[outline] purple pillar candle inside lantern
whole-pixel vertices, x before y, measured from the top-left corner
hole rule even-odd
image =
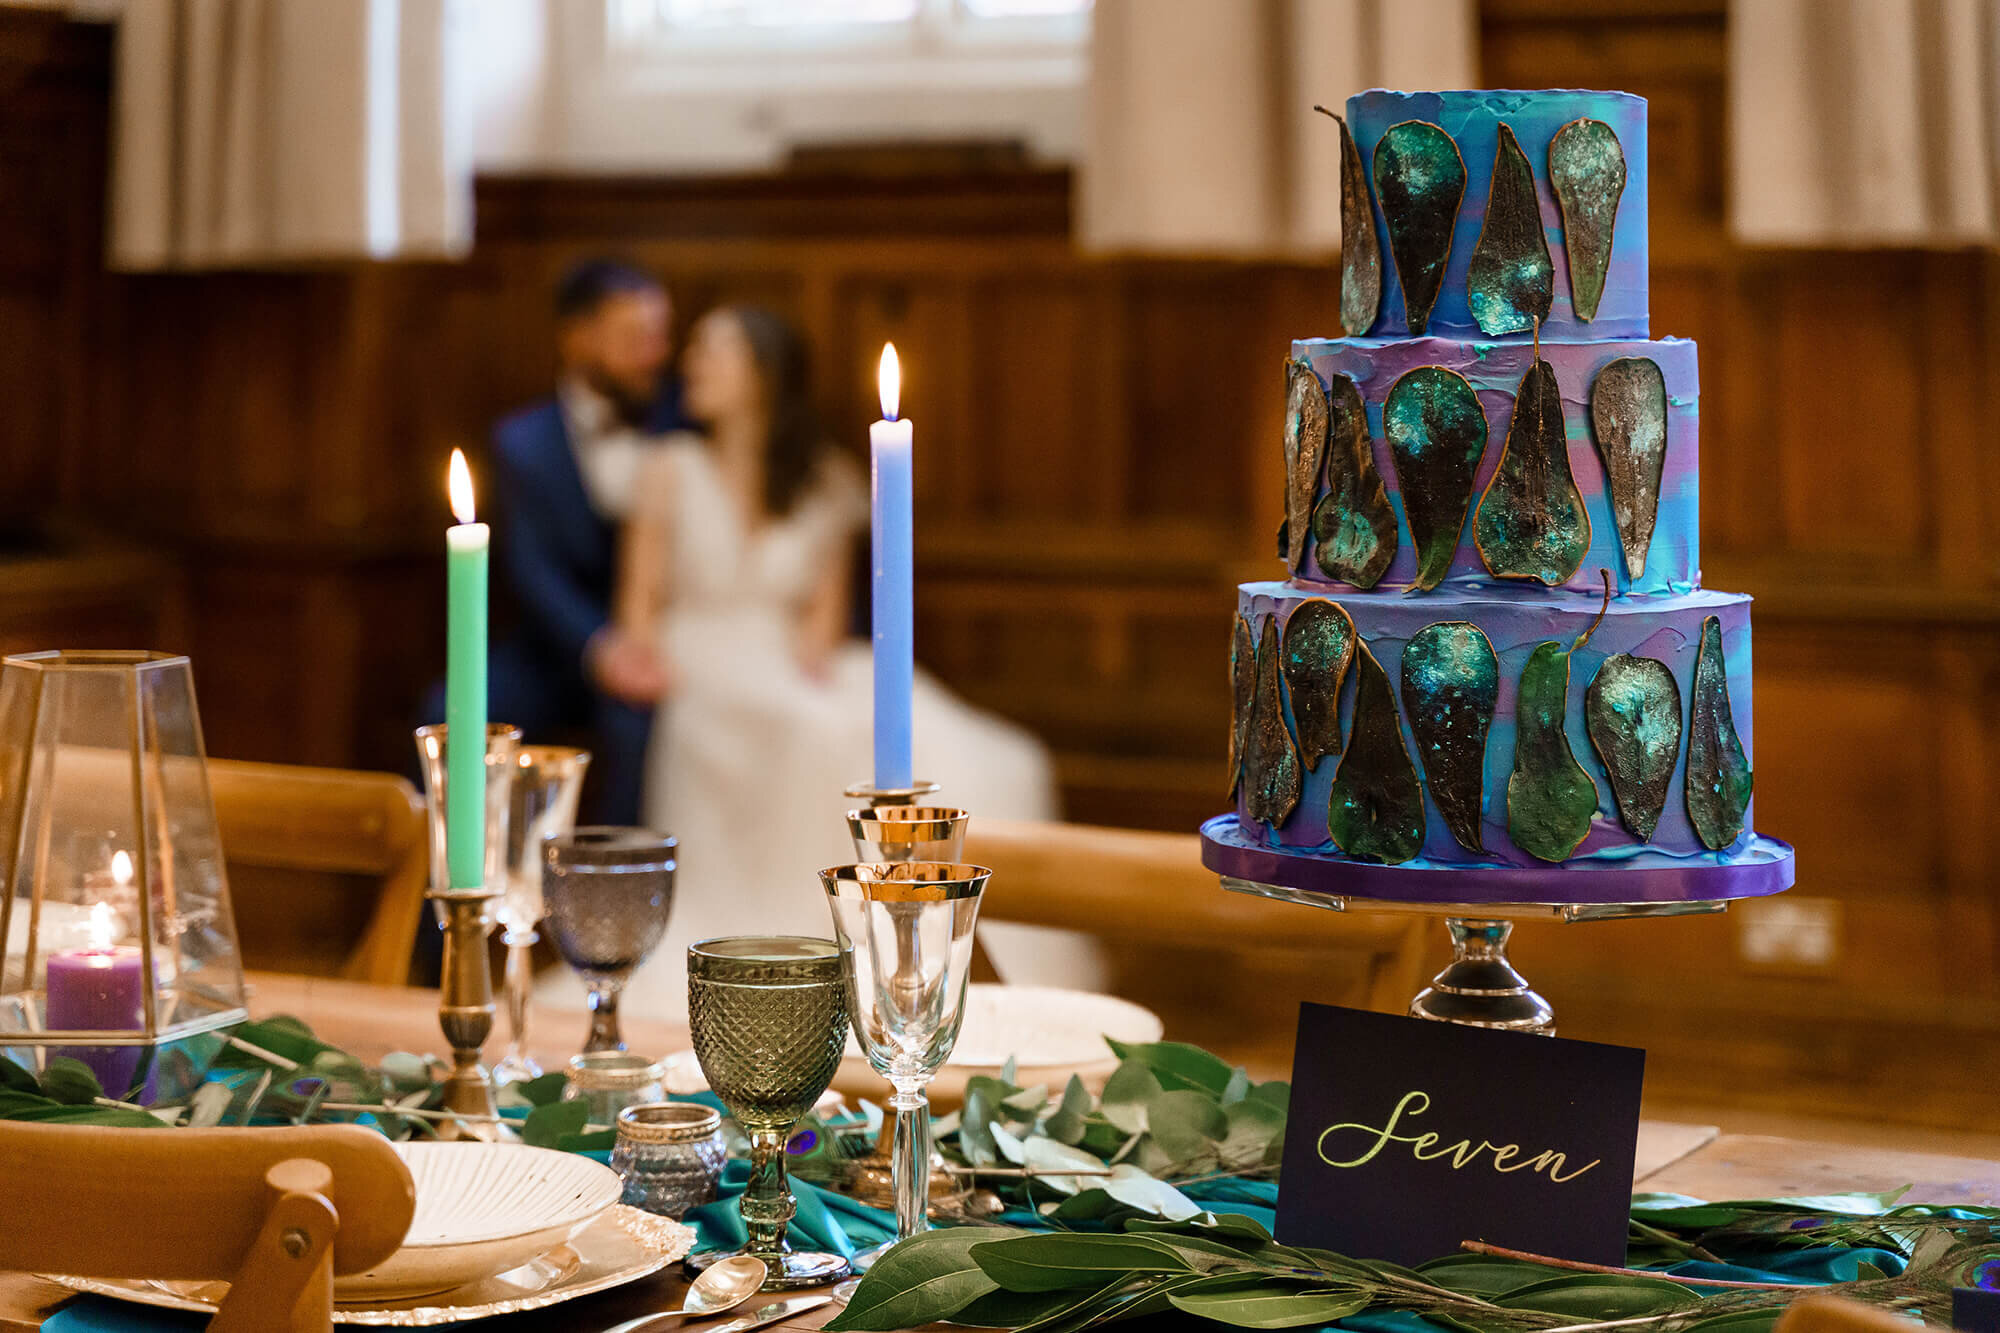
[[[134,1034],[143,1028],[144,996],[142,954],[137,948],[111,945],[112,915],[109,904],[99,903],[93,908],[91,946],[57,952],[47,959],[45,1028],[50,1031],[112,1031]],[[92,1069],[108,1096],[121,1098],[131,1087],[143,1049],[137,1046],[58,1047],[53,1054],[77,1059]]]

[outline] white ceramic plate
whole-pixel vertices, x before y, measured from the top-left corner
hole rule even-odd
[[[1104,1038],[1139,1044],[1161,1040],[1165,1029],[1159,1017],[1142,1006],[1111,996],[1051,987],[987,984],[969,985],[964,1021],[957,1044],[929,1089],[933,1104],[944,1110],[961,1103],[967,1078],[977,1074],[997,1075],[1010,1057],[1016,1061],[1016,1083],[1024,1088],[1044,1083],[1057,1093],[1073,1073],[1095,1092],[1119,1064]],[[880,1100],[885,1086],[850,1039],[849,1053],[835,1077],[834,1088],[848,1095]]]
[[[445,1291],[511,1269],[560,1244],[619,1199],[622,1187],[618,1176],[606,1166],[575,1154],[511,1144],[418,1142],[395,1145],[415,1180],[415,1213],[402,1248],[379,1268],[337,1280],[335,1293],[340,1301],[395,1299]]]
[[[430,1298],[335,1306],[333,1322],[339,1325],[426,1327],[545,1308],[641,1279],[686,1256],[696,1239],[693,1228],[622,1205],[614,1205],[585,1226],[566,1244],[522,1266]],[[162,1308],[213,1314],[217,1306],[208,1291],[181,1294],[142,1282],[109,1281],[56,1276],[50,1279],[72,1289]]]

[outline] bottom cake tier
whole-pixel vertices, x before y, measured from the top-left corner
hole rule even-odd
[[[1662,871],[1771,863],[1780,848],[1789,884],[1789,848],[1755,836],[1749,803],[1753,713],[1749,596],[1711,591],[1610,599],[1564,591],[1471,588],[1400,597],[1369,594],[1330,597],[1276,581],[1241,585],[1235,647],[1237,810],[1228,841],[1238,853],[1277,852],[1256,862],[1278,868],[1321,862],[1397,870]],[[1615,886],[1597,884],[1579,902],[1699,896],[1672,873],[1657,877],[1656,888],[1623,899]],[[1545,644],[1557,645],[1535,660],[1526,727],[1516,713],[1532,657]],[[1395,897],[1381,886],[1406,880],[1370,872],[1362,896]],[[1722,897],[1780,889],[1773,873]],[[1337,671],[1344,621],[1359,644]],[[1701,761],[1695,802],[1688,799],[1689,753]],[[1698,699],[1696,678],[1705,632],[1711,645]],[[1314,873],[1312,888],[1339,893],[1338,880]],[[1523,900],[1560,901],[1565,893],[1553,887]]]

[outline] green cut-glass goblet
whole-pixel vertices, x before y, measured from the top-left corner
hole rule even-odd
[[[848,1260],[836,1254],[791,1251],[784,1233],[797,1208],[786,1179],[785,1146],[792,1128],[827,1089],[844,1051],[848,1025],[846,946],[824,939],[789,937],[731,937],[704,941],[689,947],[689,1009],[692,1044],[706,1079],[750,1139],[752,1172],[739,1204],[749,1240],[740,1252],[763,1260],[768,1272],[762,1291],[780,1291],[820,1285],[848,1274]],[[729,1255],[714,1251],[691,1258],[688,1265],[698,1271]]]

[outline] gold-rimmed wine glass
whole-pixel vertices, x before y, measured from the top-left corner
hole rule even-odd
[[[692,1044],[707,1082],[750,1138],[751,1174],[739,1204],[749,1240],[741,1251],[767,1264],[764,1292],[822,1285],[848,1275],[848,1261],[838,1254],[792,1251],[784,1233],[797,1208],[786,1179],[785,1146],[792,1128],[827,1089],[844,1050],[848,1023],[846,946],[827,939],[767,936],[714,938],[690,946],[688,954],[689,1010]],[[696,1272],[730,1255],[713,1251],[687,1261]]]
[[[931,1148],[927,1086],[949,1054],[959,1033],[972,961],[977,910],[990,869],[954,862],[912,862],[841,865],[820,872],[849,972],[848,1001],[853,1031],[870,1064],[895,1089],[889,1105],[895,1112],[893,1167],[899,1242],[926,1230]]]

